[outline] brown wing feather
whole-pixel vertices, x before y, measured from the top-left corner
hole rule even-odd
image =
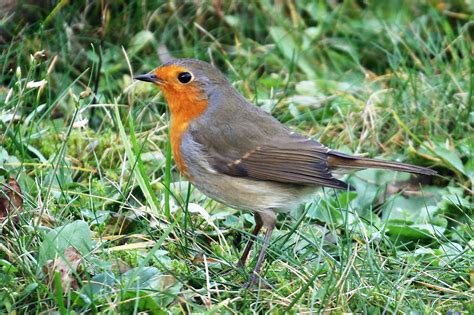
[[[347,184],[334,178],[331,173],[326,161],[328,149],[317,142],[298,137],[290,137],[282,141],[276,141],[272,144],[259,146],[252,150],[246,152],[237,157],[223,156],[223,154],[215,154],[220,157],[214,159],[214,166],[218,171],[231,176],[247,177],[255,179],[292,184],[312,186],[322,186],[343,189],[348,189]]]

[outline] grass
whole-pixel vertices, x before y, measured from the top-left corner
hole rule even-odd
[[[0,220],[0,312],[35,313],[45,312],[164,313],[235,313],[246,312],[469,313],[474,311],[474,231],[472,198],[474,171],[474,83],[472,5],[465,1],[372,1],[370,5],[360,1],[236,2],[152,2],[135,1],[61,2],[39,9],[31,4],[16,12],[4,10],[0,22],[0,181],[3,191],[9,177],[16,178],[22,190],[23,207]],[[441,176],[413,179],[407,175],[380,171],[362,171],[345,177],[356,189],[353,193],[323,189],[297,211],[280,217],[262,274],[272,288],[242,289],[257,258],[253,250],[248,267],[228,273],[239,256],[254,224],[251,215],[209,200],[180,177],[171,160],[168,133],[169,115],[161,93],[147,84],[133,84],[130,73],[145,73],[158,66],[165,55],[197,58],[215,63],[245,97],[269,111],[283,123],[338,150],[433,167]]]

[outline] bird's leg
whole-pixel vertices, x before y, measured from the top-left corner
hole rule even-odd
[[[257,262],[252,274],[251,279],[247,285],[248,288],[254,285],[260,272],[261,266],[265,258],[267,247],[268,249],[270,238],[276,223],[276,215],[272,210],[267,210],[260,212],[260,217],[262,221],[263,225],[266,229],[264,240],[264,242],[260,251]]]
[[[254,214],[255,223],[256,223],[255,227],[252,233],[252,236],[247,243],[244,250],[242,255],[237,264],[237,267],[241,267],[245,266],[245,264],[255,239],[260,231],[263,225],[262,219],[261,218],[257,210]]]

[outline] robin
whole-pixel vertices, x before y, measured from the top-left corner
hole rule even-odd
[[[293,131],[263,110],[255,106],[243,97],[230,83],[220,71],[208,63],[193,59],[176,59],[166,63],[147,74],[135,76],[135,79],[156,84],[162,91],[167,102],[171,113],[171,127],[170,138],[173,156],[179,171],[187,177],[191,183],[207,196],[231,207],[254,212],[255,227],[252,233],[254,237],[249,240],[238,263],[239,266],[244,266],[255,238],[264,226],[266,230],[264,240],[249,285],[255,284],[262,265],[272,232],[275,227],[278,213],[288,212],[299,205],[319,187],[328,187],[347,190],[350,186],[334,177],[333,172],[376,168],[428,175],[437,174],[432,169],[396,162],[386,161],[354,156],[332,150],[318,142]]]

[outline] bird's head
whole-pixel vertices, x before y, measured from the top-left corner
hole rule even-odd
[[[208,100],[213,92],[217,88],[223,89],[230,84],[222,73],[209,63],[193,59],[175,59],[160,66],[149,73],[135,76],[135,79],[156,84],[163,92],[172,112],[180,110],[184,106],[188,107],[200,102]]]

